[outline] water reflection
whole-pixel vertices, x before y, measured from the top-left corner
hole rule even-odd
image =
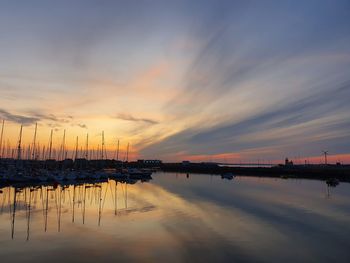
[[[326,196],[328,198],[332,197],[331,196],[332,187],[333,188],[334,188],[339,185],[339,181],[337,179],[333,178],[326,180],[327,189]]]
[[[121,182],[110,180],[109,182],[97,183],[86,183],[66,185],[62,185],[58,184],[54,185],[30,186],[26,187],[6,187],[1,189],[0,196],[1,208],[0,215],[8,214],[11,225],[11,239],[15,239],[16,221],[16,216],[25,217],[26,225],[26,240],[28,241],[30,237],[30,227],[33,213],[42,215],[42,219],[37,217],[33,220],[40,221],[43,223],[42,231],[47,232],[49,223],[56,223],[57,225],[57,232],[61,232],[61,227],[62,211],[66,214],[70,213],[72,223],[80,223],[85,224],[87,209],[89,210],[88,214],[93,214],[93,211],[96,211],[97,218],[96,223],[99,227],[101,224],[101,220],[106,201],[107,199],[113,201],[114,208],[114,215],[123,212],[125,213],[128,209],[127,200],[128,183],[135,183],[134,181],[130,182]],[[48,221],[53,218],[53,222]],[[75,219],[79,216],[80,220]]]
[[[247,177],[236,177],[232,180],[225,180],[218,176],[189,174],[157,173],[151,183],[110,181],[105,182],[63,185],[52,185],[2,188],[0,194],[0,256],[3,262],[40,262],[48,256],[52,262],[61,262],[60,255],[64,255],[66,262],[127,261],[165,261],[169,262],[192,261],[279,262],[283,260],[293,262],[348,262],[350,257],[348,249],[350,245],[350,184],[342,183],[331,189],[330,199],[324,192],[327,185],[324,181]]]

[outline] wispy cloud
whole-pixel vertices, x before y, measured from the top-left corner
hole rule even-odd
[[[14,114],[9,112],[9,111],[2,109],[0,109],[0,119],[3,119],[7,121],[17,123],[26,126],[32,125],[36,123],[41,122],[45,123],[47,126],[56,130],[66,124],[71,124],[71,126],[77,126],[84,129],[87,129],[87,125],[83,123],[77,123],[72,120],[74,120],[73,116],[61,117],[57,117],[56,115],[52,114],[44,114],[37,111],[30,111],[25,114]]]
[[[155,120],[147,118],[138,118],[131,115],[129,114],[121,113],[117,115],[116,118],[121,120],[135,122],[142,122],[150,124],[158,124],[159,122]]]
[[[191,127],[169,137],[160,142],[145,148],[142,153],[146,155],[159,153],[163,155],[170,155],[171,153],[182,152],[188,155],[197,155],[202,153],[217,154],[233,151],[244,152],[250,148],[250,156],[258,156],[265,152],[267,148],[274,149],[276,155],[286,152],[293,154],[297,153],[314,154],[324,147],[330,148],[334,152],[346,153],[349,146],[349,138],[350,122],[344,119],[344,112],[350,112],[348,100],[350,96],[350,82],[345,82],[337,88],[323,90],[318,93],[285,101],[263,111],[247,117],[239,121],[221,123],[209,128]]]
[[[16,114],[13,114],[3,109],[0,109],[0,116],[1,118],[11,122],[19,123],[25,125],[31,125],[35,123],[36,122],[40,121],[40,118],[36,116],[28,116]]]

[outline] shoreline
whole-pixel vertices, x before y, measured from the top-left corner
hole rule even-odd
[[[161,170],[165,172],[194,173],[211,174],[222,175],[220,174],[230,173],[241,176],[255,176],[260,177],[287,178],[312,179],[325,180],[335,178],[343,182],[350,182],[350,166],[348,165],[308,165],[281,166],[265,167],[226,167],[214,165],[202,164],[195,164],[183,165],[178,163],[176,164],[162,164]]]

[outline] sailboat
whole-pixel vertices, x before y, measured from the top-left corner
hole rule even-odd
[[[115,172],[111,173],[110,176],[114,178],[120,178],[124,177],[124,176],[118,167],[116,167],[115,170]],[[117,166],[119,162],[119,139],[117,142],[117,148],[116,161]]]
[[[151,174],[152,176],[152,171],[147,170],[143,169],[133,168],[127,168],[126,170],[127,178],[132,179],[152,179]],[[129,144],[128,142],[127,148],[126,159],[127,164],[128,162],[129,148]]]

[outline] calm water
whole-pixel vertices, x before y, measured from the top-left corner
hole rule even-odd
[[[328,193],[326,185],[323,181],[245,177],[238,177],[231,181],[223,180],[219,176],[201,175],[192,175],[156,173],[150,183],[123,184],[112,181],[93,185],[89,184],[54,188],[46,187],[16,189],[8,187],[0,189],[0,262],[110,262],[118,261],[177,262],[181,261],[192,262],[297,262],[350,262],[350,184],[342,183]]]

